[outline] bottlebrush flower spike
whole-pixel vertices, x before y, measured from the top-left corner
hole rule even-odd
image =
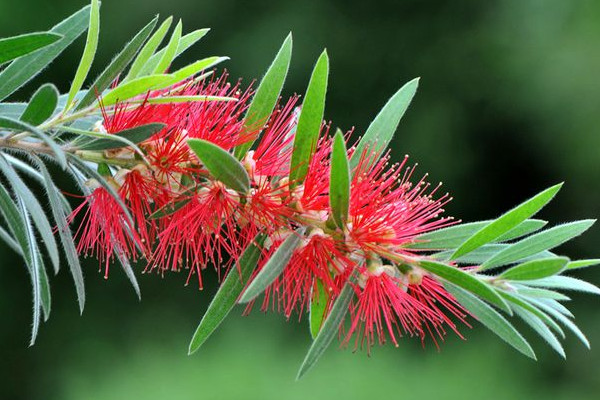
[[[425,181],[426,175],[414,185],[410,180],[414,173],[416,166],[406,167],[408,155],[398,164],[389,165],[389,155],[387,155],[374,162],[375,156],[365,152],[355,171],[351,187],[349,212],[350,218],[348,233],[354,243],[367,252],[374,252],[385,257],[389,251],[403,253],[408,251],[402,245],[413,242],[418,235],[453,224],[451,217],[440,218],[444,207],[451,199],[447,193],[434,200],[440,185],[431,189],[431,185]]]
[[[0,212],[4,217],[1,238],[20,254],[31,273],[34,297],[33,344],[41,317],[49,315],[48,283],[41,258],[48,254],[57,268],[60,252],[42,204],[49,203],[82,308],[85,300],[82,271],[76,253],[97,257],[106,278],[115,255],[137,291],[138,286],[129,261],[146,260],[145,271],[189,270],[188,281],[195,275],[202,289],[202,273],[209,267],[227,275],[197,332],[201,339],[189,347],[193,352],[214,330],[237,301],[252,301],[264,290],[263,310],[271,305],[288,318],[310,312],[310,326],[314,339],[299,375],[306,373],[336,336],[360,349],[389,341],[398,346],[400,336],[431,337],[436,346],[451,330],[460,336],[458,324],[467,326],[470,314],[520,352],[535,359],[532,348],[501,311],[518,315],[564,357],[564,351],[552,330],[562,332],[558,324],[566,326],[588,346],[588,341],[567,315],[559,290],[577,290],[600,295],[600,288],[563,273],[600,263],[598,259],[572,261],[554,254],[554,248],[586,231],[595,221],[584,220],[540,230],[547,222],[530,219],[556,195],[561,184],[549,188],[494,220],[462,225],[442,214],[449,195],[438,195],[440,187],[415,178],[415,167],[407,167],[407,160],[389,165],[389,152],[380,158],[417,90],[418,78],[407,83],[394,94],[370,124],[359,143],[346,152],[350,132],[331,141],[329,124],[323,123],[330,58],[324,51],[315,65],[301,108],[296,95],[286,101],[280,98],[291,59],[292,39],[289,35],[256,90],[227,82],[227,73],[215,78],[208,70],[227,57],[210,57],[163,74],[181,48],[189,46],[206,31],[183,36],[179,23],[167,46],[157,51],[155,46],[166,33],[172,20],[164,21],[153,35],[156,20],[145,26],[84,93],[79,97],[98,40],[99,2],[95,0],[51,31],[57,32],[69,25],[69,35],[52,35],[58,50],[88,28],[88,41],[65,107],[57,111],[61,96],[52,84],[43,85],[27,104],[18,101],[0,105]],[[0,99],[8,98],[37,73],[30,66],[51,60],[55,52],[20,46],[35,34],[0,41],[8,56],[0,73]],[[44,164],[50,159],[72,173],[87,194],[82,204],[65,218],[69,208]],[[31,175],[43,184],[48,198],[38,201],[21,174]],[[82,221],[73,236],[67,227],[77,219]],[[159,133],[145,124],[164,123]],[[115,78],[126,72],[124,82]]]
[[[372,345],[376,343],[384,344],[387,336],[398,347],[397,337],[401,337],[405,334],[419,337],[423,343],[428,334],[438,346],[436,336],[442,339],[446,333],[443,325],[447,325],[461,337],[455,325],[436,302],[448,307],[447,312],[459,318],[463,323],[466,313],[451,295],[443,290],[439,284],[428,277],[424,277],[414,273],[403,274],[395,267],[391,265],[383,265],[377,262],[372,264],[367,268],[360,268],[361,275],[358,286],[358,301],[351,311],[351,325],[342,343],[346,344],[355,336],[355,348],[366,346],[369,352]]]
[[[109,265],[115,256],[115,252],[120,253],[123,257],[135,261],[137,257],[136,247],[141,247],[143,243],[134,226],[131,225],[124,211],[108,191],[104,187],[99,187],[86,197],[84,202],[72,212],[68,219],[71,223],[77,215],[83,212],[82,221],[75,235],[77,242],[77,251],[81,254],[95,256],[104,266],[104,277],[108,279]]]
[[[253,93],[250,87],[242,92],[240,80],[234,86],[227,81],[228,73],[223,73],[218,79],[212,79],[209,83],[202,82],[195,84],[187,85],[177,94],[181,96],[189,96],[193,95],[230,97],[238,99],[234,101],[202,101],[189,104],[186,118],[182,119],[179,127],[186,130],[190,138],[196,138],[209,141],[227,150],[253,139],[257,136],[259,127],[248,129],[244,127],[244,115],[249,106],[249,100]]]

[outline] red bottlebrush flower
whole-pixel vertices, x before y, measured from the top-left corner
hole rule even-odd
[[[365,251],[379,253],[383,256],[391,250],[398,253],[406,252],[402,246],[413,241],[418,234],[446,226],[452,223],[452,218],[439,218],[443,211],[442,207],[452,199],[446,194],[434,200],[434,196],[440,186],[433,188],[424,181],[426,175],[415,185],[410,182],[415,167],[405,168],[407,157],[399,164],[388,166],[388,159],[386,155],[374,163],[370,157],[363,157],[355,171],[351,187],[349,214],[349,235],[355,243]]]
[[[406,334],[419,337],[423,343],[428,333],[432,337],[437,347],[436,335],[443,339],[445,333],[443,325],[447,325],[460,336],[455,325],[445,314],[439,305],[446,307],[447,312],[456,316],[463,322],[466,314],[450,294],[429,277],[420,277],[420,282],[410,282],[413,278],[409,275],[403,275],[393,266],[379,266],[368,270],[362,268],[360,281],[357,288],[358,298],[356,303],[351,309],[351,325],[342,343],[347,344],[355,336],[355,348],[362,348],[366,345],[368,352],[375,343],[384,344],[387,337],[398,347],[397,337],[401,337]]]
[[[149,215],[153,213],[154,209],[159,208],[170,201],[170,196],[166,189],[150,175],[150,171],[145,168],[130,170],[121,169],[114,179],[121,184],[119,191],[120,195],[127,204],[136,225],[136,231],[139,236],[144,249],[147,254],[151,253],[151,248],[156,238],[158,230],[157,221],[148,218]]]
[[[160,91],[147,93],[140,104],[130,103],[117,103],[110,111],[105,108],[100,98],[100,105],[103,118],[102,124],[107,133],[113,133],[151,123],[163,123],[167,125],[165,129],[155,135],[156,137],[177,126],[189,106],[185,103],[177,103],[151,104],[147,102],[149,98],[158,97],[163,93]]]
[[[80,254],[95,256],[101,263],[105,262],[105,278],[108,278],[109,265],[116,253],[135,261],[137,257],[136,247],[140,247],[142,242],[134,227],[130,223],[125,213],[118,203],[105,188],[99,187],[86,197],[85,201],[71,213],[68,219],[70,223],[83,209],[85,212],[81,224],[76,232],[77,250]]]
[[[187,282],[195,272],[201,289],[203,287],[201,273],[209,262],[218,267],[222,267],[225,260],[224,253],[230,257],[225,265],[225,269],[240,257],[248,241],[240,237],[236,228],[236,221],[240,203],[238,194],[217,182],[200,188],[190,198],[190,202],[168,217],[164,228],[158,237],[159,241],[152,258],[149,269],[157,269],[162,272],[169,270],[178,271],[184,262],[191,269]]]
[[[329,191],[330,165],[332,146],[332,138],[328,136],[330,125],[323,124],[321,128],[320,139],[318,140],[316,150],[310,162],[304,182],[301,186],[301,192],[299,195],[299,207],[301,211],[306,211],[325,212],[329,211]]]
[[[224,73],[221,77],[208,83],[201,82],[197,84],[188,85],[177,94],[183,96],[194,95],[232,97],[237,101],[202,101],[189,104],[188,115],[179,126],[187,131],[190,138],[197,138],[209,141],[227,150],[255,138],[257,134],[257,129],[244,127],[245,121],[243,117],[249,105],[249,101],[253,92],[249,87],[242,93],[240,89],[240,82],[234,85],[226,81],[228,75]]]
[[[301,247],[294,252],[289,263],[282,273],[267,290],[261,309],[265,311],[271,306],[283,312],[288,319],[294,310],[298,312],[300,318],[308,306],[312,295],[316,291],[317,279],[321,282],[332,297],[337,296],[344,282],[334,278],[353,268],[353,263],[343,251],[343,245],[328,235],[324,234],[322,230],[314,229]]]
[[[255,175],[264,176],[289,176],[289,168],[293,147],[294,134],[297,124],[298,118],[298,114],[295,107],[299,96],[292,96],[284,106],[275,110],[271,116],[262,135],[255,151],[249,153],[254,164],[254,168],[251,169]]]
[[[142,147],[147,153],[147,157],[154,173],[155,178],[165,186],[169,191],[176,191],[179,187],[183,175],[188,175],[195,170],[190,164],[191,156],[190,150],[186,142],[187,138],[186,132],[177,132],[173,131],[166,137],[144,142]]]

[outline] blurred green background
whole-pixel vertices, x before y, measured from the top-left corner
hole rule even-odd
[[[211,34],[188,52],[179,65],[209,55],[228,55],[233,59],[226,65],[233,77],[260,78],[288,31],[294,32],[294,55],[286,93],[303,93],[314,61],[323,47],[327,47],[332,61],[326,116],[339,126],[362,132],[388,97],[405,82],[416,76],[422,77],[418,95],[402,122],[392,146],[396,160],[408,153],[434,181],[442,180],[455,199],[447,208],[448,213],[466,221],[493,217],[555,182],[567,181],[558,198],[539,215],[554,222],[597,217],[600,212],[600,2],[593,0],[418,1],[379,0],[365,1],[107,0],[103,1],[101,41],[94,72],[98,73],[123,44],[156,13],[183,18],[185,31],[212,26]],[[481,327],[465,331],[466,343],[450,336],[439,354],[432,345],[422,350],[417,340],[404,339],[399,347],[374,348],[372,356],[332,347],[314,370],[298,384],[292,380],[310,340],[305,323],[258,313],[244,319],[238,309],[196,356],[186,356],[188,341],[215,290],[214,276],[204,292],[184,285],[185,275],[140,275],[143,302],[138,301],[117,267],[106,282],[91,259],[86,264],[87,307],[82,317],[78,314],[72,282],[66,269],[53,279],[53,311],[34,347],[28,348],[31,305],[29,279],[19,260],[2,246],[0,276],[0,399],[282,399],[369,398],[474,399],[490,398],[533,399],[597,399],[600,392],[600,304],[597,298],[574,294],[572,306],[578,322],[593,344],[589,352],[570,335],[565,343],[568,359],[564,361],[541,342],[532,340],[540,361],[527,360]],[[0,0],[1,37],[48,28],[85,4],[83,0]],[[67,90],[84,43],[81,39],[48,69],[44,75],[19,95],[27,97],[35,85],[48,80]],[[573,258],[599,257],[600,227],[562,249]],[[599,270],[587,270],[577,275],[600,284]],[[523,326],[524,334],[535,337]]]

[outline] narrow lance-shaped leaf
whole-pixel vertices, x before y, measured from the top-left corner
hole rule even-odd
[[[171,64],[177,50],[178,45],[181,38],[182,30],[182,23],[180,19],[174,30],[170,40],[165,49],[164,53],[159,62],[153,70],[152,74],[157,74],[164,73],[168,68]]]
[[[175,58],[181,54],[194,44],[205,36],[210,30],[208,27],[203,29],[199,29],[182,36],[177,47],[177,50],[174,57]],[[167,48],[164,48],[154,54],[145,64],[140,73],[142,75],[146,75],[151,73],[154,69],[157,64],[163,56]]]
[[[528,343],[518,331],[501,315],[486,303],[467,291],[459,287],[449,283],[445,283],[444,286],[457,300],[465,308],[481,322],[485,326],[513,347],[525,355],[533,359],[536,359],[534,351]]]
[[[127,66],[131,62],[154,28],[158,20],[158,16],[140,30],[136,35],[110,63],[94,82],[86,93],[78,103],[75,109],[81,109],[92,104],[96,99],[96,95],[102,93],[117,77]]]
[[[7,62],[35,51],[51,44],[62,38],[62,35],[49,32],[35,32],[12,37],[0,39],[0,65]]]
[[[600,288],[588,282],[576,278],[565,276],[554,276],[550,277],[522,282],[531,286],[538,286],[548,288],[553,288],[567,290],[571,290],[590,293],[593,294],[600,295]]]
[[[172,22],[172,17],[168,17],[159,27],[146,43],[137,56],[124,80],[126,82],[140,76],[140,72],[144,65],[154,53],[162,41],[168,30]]]
[[[66,157],[64,151],[56,144],[54,140],[41,130],[27,123],[8,117],[0,117],[0,127],[13,130],[19,130],[29,132],[33,134],[43,141],[53,152],[57,160],[63,169],[66,168]]]
[[[59,93],[56,87],[52,84],[44,84],[35,92],[20,119],[24,122],[34,126],[39,125],[52,116],[57,106]]]
[[[416,249],[431,249],[435,250],[454,249],[461,245],[467,239],[492,221],[479,221],[477,222],[459,224],[420,235],[415,238],[415,243],[410,244],[406,247]],[[512,240],[519,237],[527,235],[540,229],[546,225],[546,221],[535,219],[528,219],[523,222],[513,229],[500,237],[494,240],[494,242],[502,242]],[[449,256],[453,254],[452,251]]]
[[[220,63],[224,61],[229,60],[229,57],[212,56],[201,60],[199,60],[175,71],[171,74],[174,78],[173,79],[173,83],[181,82],[193,76],[206,69],[211,68]]]
[[[233,155],[220,147],[210,142],[200,139],[190,139],[186,142],[213,176],[215,178],[223,183],[227,186],[241,193],[247,193],[250,187],[250,179],[246,170]]]
[[[530,313],[525,310],[515,306],[514,310],[517,315],[543,338],[562,358],[566,358],[565,352],[560,342],[557,338],[551,331],[543,322],[540,318]]]
[[[38,334],[40,321],[41,318],[40,311],[42,307],[42,291],[39,273],[40,269],[37,246],[34,229],[30,221],[29,216],[22,198],[18,197],[17,201],[19,208],[19,213],[21,214],[24,224],[27,241],[27,255],[25,258],[32,282],[33,300],[33,315],[32,330],[30,342],[30,347],[34,344]]]
[[[277,249],[248,286],[239,300],[240,304],[249,302],[258,296],[281,274],[291,258],[294,252],[302,242],[305,231],[304,226],[291,233]]]
[[[499,276],[500,279],[513,280],[530,280],[543,278],[557,274],[564,269],[569,259],[565,257],[560,257],[556,258],[544,259],[530,261],[520,264],[505,271]]]
[[[581,234],[592,226],[595,220],[583,220],[557,226],[525,238],[503,250],[481,265],[483,270],[510,263],[555,247]]]
[[[52,262],[55,272],[58,272],[59,266],[59,254],[57,245],[52,231],[52,227],[49,222],[44,212],[42,207],[31,190],[27,186],[3,155],[0,155],[0,169],[12,187],[18,199],[22,199],[24,205],[32,219],[40,235]]]
[[[324,115],[325,99],[327,89],[329,68],[329,59],[326,51],[323,52],[318,59],[311,76],[304,100],[299,118],[294,140],[289,179],[292,187],[302,183],[307,173],[309,164],[315,151]]]
[[[330,312],[317,336],[312,343],[305,357],[297,375],[297,380],[301,379],[316,363],[320,358],[338,333],[340,327],[349,308],[350,303],[354,294],[354,290],[350,281],[348,281],[343,288],[338,297],[335,301]]]
[[[84,139],[80,140],[77,144],[77,147],[82,150],[106,150],[120,148],[127,146],[133,146],[151,137],[155,134],[163,129],[166,125],[162,123],[151,123],[109,134],[99,134],[96,132],[88,132],[70,129],[68,131],[84,135],[90,135]]]
[[[476,277],[456,267],[432,261],[420,261],[419,266],[424,269],[441,278],[475,294],[504,310],[511,315],[512,313],[511,309],[500,295],[492,287]]]
[[[237,267],[232,267],[216,293],[194,334],[190,343],[188,355],[198,350],[208,338],[218,327],[226,317],[234,306],[240,294],[251,276],[257,265],[261,252],[261,247],[265,238],[264,234],[259,234],[251,244],[247,247],[237,263]]]
[[[334,137],[333,148],[331,158],[330,184],[329,197],[330,205],[334,221],[339,228],[344,229],[348,218],[350,190],[350,174],[349,163],[344,138],[342,133],[339,130]]]
[[[103,105],[108,107],[115,104],[120,101],[124,101],[145,93],[151,90],[159,89],[171,85],[177,81],[175,76],[167,74],[168,75],[151,75],[138,78],[125,82],[121,84],[104,95],[102,99]]]
[[[309,320],[310,328],[310,332],[313,339],[317,336],[319,332],[326,315],[328,300],[329,302],[329,295],[321,280],[317,279],[313,289],[316,288],[316,292],[311,294],[310,311]]]
[[[65,254],[75,286],[80,312],[82,314],[85,304],[85,291],[82,271],[74,241],[61,201],[59,195],[59,189],[55,186],[49,173],[43,162],[39,158],[35,158],[39,170],[43,176],[46,190],[55,222],[58,234],[61,241],[63,250]]]
[[[73,79],[65,108],[65,110],[69,110],[76,95],[82,87],[91,67],[94,58],[96,53],[98,43],[100,24],[99,9],[100,7],[99,0],[92,0],[90,14],[88,30],[85,48],[74,78]]]
[[[68,46],[80,35],[84,32],[88,24],[90,12],[90,6],[87,6],[52,28],[50,32],[63,36],[62,38],[40,50],[22,57],[14,61],[3,70],[0,74],[0,102],[7,97],[38,74]]]
[[[580,260],[572,261],[567,264],[566,269],[578,269],[598,265],[600,264],[600,259],[587,259],[585,260]]]
[[[356,148],[350,161],[350,168],[354,171],[365,151],[368,151],[379,156],[376,158],[370,158],[371,162],[376,161],[383,153],[391,141],[401,119],[408,108],[416,92],[419,82],[419,78],[415,78],[404,85],[391,97],[371,123]]]
[[[559,322],[576,335],[579,340],[590,350],[590,345],[589,341],[585,335],[573,321],[572,321],[566,316],[556,310],[555,309],[544,304],[537,300],[536,304],[547,312]]]
[[[245,128],[256,129],[258,124],[264,124],[273,110],[281,93],[289,68],[292,52],[292,36],[290,32],[284,41],[276,56],[259,85],[246,114],[244,123]],[[234,154],[237,158],[241,160],[252,146],[253,141],[249,141],[236,147]]]
[[[535,214],[551,200],[561,188],[563,184],[558,184],[547,189],[518,206],[514,208],[481,229],[463,243],[454,253],[451,258],[455,259],[476,249],[481,246],[490,242],[504,234],[520,224],[528,218]]]
[[[0,211],[11,232],[19,246],[19,252],[28,264],[31,262],[27,257],[29,257],[29,251],[27,239],[27,234],[22,216],[11,196],[2,183],[0,183]]]

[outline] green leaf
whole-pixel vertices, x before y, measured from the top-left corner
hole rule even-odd
[[[513,284],[514,287],[516,287],[519,294],[525,296],[551,299],[563,301],[567,301],[572,300],[568,297],[561,293],[555,291],[539,288],[533,288],[523,285]]]
[[[302,242],[306,228],[302,227],[293,232],[284,240],[248,286],[239,300],[239,303],[247,303],[251,301],[259,295],[283,272],[294,252]]]
[[[0,65],[12,60],[33,52],[51,44],[62,38],[61,35],[49,32],[37,32],[1,39],[0,40]]]
[[[39,250],[36,247],[36,264],[38,268],[39,283],[41,304],[43,316],[45,323],[49,318],[51,311],[51,295],[49,281],[44,265],[42,256]]]
[[[81,109],[92,104],[96,99],[97,94],[100,95],[119,75],[127,66],[131,62],[154,28],[158,20],[158,16],[140,30],[131,41],[127,43],[120,53],[116,56],[94,82],[84,96],[77,104],[76,109]]]
[[[520,224],[505,234],[495,240],[495,242],[506,242],[511,240],[516,239],[534,232],[537,231],[547,225],[547,221],[536,219],[529,219],[524,221]]]
[[[558,324],[553,320],[546,314],[540,310],[524,297],[518,294],[511,293],[507,290],[500,290],[499,294],[511,303],[513,304],[510,306],[514,309],[516,307],[525,310],[530,313],[534,315],[541,320],[547,325],[551,327],[564,338],[565,334]]]
[[[55,155],[58,162],[63,169],[67,168],[66,167],[66,157],[64,152],[54,141],[54,140],[47,135],[41,130],[29,124],[12,118],[6,117],[0,117],[0,127],[17,131],[26,131],[31,133],[35,135],[40,139],[52,150]]]
[[[16,240],[12,237],[10,233],[0,226],[0,240],[2,241],[10,247],[13,251],[22,256],[22,250]]]
[[[277,102],[284,84],[288,72],[291,59],[293,42],[291,32],[286,38],[258,87],[246,114],[244,124],[245,128],[256,129],[259,124],[265,124],[273,110]],[[251,148],[254,141],[249,141],[236,147],[234,154],[240,161],[246,155],[247,151]]]
[[[24,122],[35,126],[42,123],[52,116],[57,106],[59,93],[55,86],[51,84],[44,84],[38,89],[32,97],[27,107],[20,118]]]
[[[588,282],[578,279],[566,276],[553,276],[550,277],[524,282],[526,285],[560,289],[577,291],[590,293],[600,295],[600,288]]]
[[[27,234],[21,214],[11,196],[2,183],[0,183],[0,210],[7,224],[9,229],[16,240],[20,248],[18,252],[19,252],[26,262],[31,263],[28,258],[29,252],[27,238]]]
[[[534,330],[560,355],[564,358],[566,358],[566,355],[562,346],[557,338],[551,331],[542,321],[540,318],[531,313],[526,310],[522,309],[518,307],[515,307],[514,310],[517,315]]]
[[[136,100],[131,101],[131,103],[161,104],[176,103],[202,102],[209,101],[238,101],[236,97],[218,96],[193,95],[191,96],[168,96],[154,97],[146,99]]]
[[[166,125],[162,123],[151,123],[124,130],[111,134],[103,134],[100,139],[90,137],[88,141],[80,141],[77,147],[82,150],[94,150],[92,151],[106,150],[120,148],[127,146],[131,146],[144,141],[163,129]],[[86,132],[90,134],[98,134],[95,132]],[[83,134],[80,130],[78,133]],[[101,136],[93,135],[97,137]]]
[[[472,294],[459,287],[449,283],[444,283],[445,288],[456,298],[458,302],[474,316],[486,327],[521,353],[535,360],[536,358],[534,351],[529,344],[519,332],[500,314],[487,304]]]
[[[42,307],[42,291],[39,270],[44,267],[39,265],[40,259],[37,246],[34,230],[22,198],[18,197],[19,212],[23,218],[27,241],[27,255],[25,259],[31,277],[33,294],[33,315],[32,330],[30,342],[30,346],[34,345],[39,329],[40,320],[41,318],[40,311]]]
[[[211,29],[206,28],[194,31],[181,37],[173,60],[206,35]],[[141,71],[141,75],[146,75],[151,73],[165,53],[166,47],[157,52],[148,60],[144,66]]]
[[[350,161],[350,167],[353,172],[358,164],[364,152],[368,150],[370,154],[376,156],[376,158],[370,158],[369,161],[374,162],[382,155],[392,139],[401,119],[408,108],[416,92],[419,82],[419,78],[415,78],[404,85],[391,97],[371,123],[356,148]]]
[[[453,249],[458,247],[467,239],[492,221],[481,221],[471,223],[459,224],[420,235],[415,238],[415,242],[405,247],[413,249],[429,249],[434,250]],[[528,234],[538,230],[547,224],[544,220],[530,219],[523,222],[512,230],[494,241],[501,242],[511,240]]]
[[[520,264],[505,271],[499,276],[500,279],[511,280],[531,280],[548,277],[557,274],[564,269],[569,259],[565,257],[559,257],[557,258],[551,258],[535,260],[530,261]]]
[[[228,187],[233,189],[241,193],[248,193],[250,186],[250,179],[246,170],[232,154],[216,145],[210,142],[200,139],[189,139],[187,142],[189,146],[199,158],[200,160],[213,176],[215,178],[223,183]]]
[[[117,243],[114,248],[114,253],[119,261],[124,272],[126,276],[130,282],[139,300],[141,300],[141,293],[138,281],[127,257],[124,256],[124,252],[119,249],[119,245]]]
[[[348,217],[349,208],[350,186],[350,173],[348,157],[343,135],[339,129],[334,138],[331,160],[329,198],[332,216],[337,226],[343,230],[345,230]]]
[[[0,74],[0,101],[3,100],[38,74],[68,46],[79,36],[84,32],[87,27],[91,8],[87,6],[82,9],[73,15],[52,28],[51,33],[57,34],[62,36],[62,38],[40,50],[22,57],[14,61],[3,70]]]
[[[302,183],[307,173],[310,162],[315,151],[324,115],[325,101],[328,81],[329,65],[329,59],[326,51],[323,52],[318,59],[311,76],[301,110],[294,140],[289,179],[292,187]]]
[[[151,90],[157,90],[171,85],[177,82],[175,76],[166,74],[168,75],[151,75],[138,78],[125,82],[110,91],[102,97],[102,102],[104,106],[109,106],[132,98],[145,93]]]
[[[452,261],[465,265],[479,265],[485,262],[497,254],[511,246],[510,244],[486,244],[475,250]],[[536,259],[553,257],[556,255],[549,251],[543,251],[516,261],[523,262]],[[434,259],[445,261],[450,260],[453,250],[442,251],[433,255]]]
[[[320,358],[338,333],[341,325],[347,312],[354,293],[352,285],[349,280],[345,285],[334,303],[330,312],[317,336],[312,343],[305,357],[297,375],[297,380],[301,379],[316,363]]]
[[[124,82],[140,77],[142,68],[154,53],[164,38],[172,22],[172,17],[168,17],[159,27],[146,43],[137,56],[124,80]]]
[[[576,269],[585,268],[590,266],[594,266],[600,264],[600,259],[585,259],[587,260],[582,260],[572,261],[567,264],[566,269]]]
[[[52,231],[52,227],[47,218],[39,202],[33,193],[19,176],[3,155],[0,155],[0,169],[7,179],[14,191],[18,199],[22,200],[24,205],[31,217],[40,235],[52,262],[55,272],[58,272],[59,266],[59,254],[57,245]]]
[[[560,312],[553,308],[547,305],[540,302],[541,301],[536,301],[536,305],[543,309],[560,323],[564,325],[568,329],[575,334],[584,345],[589,349],[590,345],[589,341],[583,332],[578,328],[576,324],[567,317]]]
[[[504,310],[508,313],[512,314],[511,309],[500,295],[494,289],[494,288],[476,277],[458,268],[437,262],[431,261],[421,261],[419,264],[420,267],[449,282],[454,284],[475,294]]]
[[[321,280],[317,279],[314,287],[313,285],[313,291],[316,286],[316,292],[312,293],[311,296],[309,320],[311,337],[314,339],[318,334],[325,318],[327,313],[327,306],[329,299],[329,295]]]
[[[4,103],[0,103],[0,115],[13,118],[14,119],[19,119],[26,108],[28,103],[12,102],[6,102]]]
[[[173,72],[172,74],[174,82],[175,83],[183,81],[197,74],[202,71],[212,67],[224,61],[229,60],[229,57],[212,56],[207,58],[197,61],[182,68]]]
[[[97,48],[99,35],[100,23],[99,11],[100,5],[98,0],[91,0],[91,7],[88,31],[84,51],[71,86],[65,108],[65,110],[69,110],[76,95],[82,87],[91,67]]]
[[[47,196],[49,200],[54,219],[56,223],[56,229],[60,238],[63,250],[65,254],[75,286],[80,312],[82,314],[85,304],[85,291],[83,275],[73,237],[71,233],[64,209],[61,202],[59,189],[55,186],[49,173],[45,165],[37,156],[35,160],[39,169],[42,174]]]
[[[175,56],[179,42],[181,38],[182,30],[182,23],[180,19],[176,26],[169,42],[166,47],[163,55],[151,74],[160,74],[165,72],[171,64]]]
[[[454,259],[470,252],[500,237],[511,230],[536,213],[550,201],[561,188],[563,184],[558,184],[547,189],[525,202],[509,211],[497,219],[488,224],[464,242],[455,252],[451,258]]]
[[[264,234],[259,234],[255,239],[245,250],[243,254],[238,261],[237,268],[231,268],[209,306],[194,334],[190,343],[188,354],[191,354],[198,350],[201,346],[223,321],[234,306],[240,294],[246,285],[257,265],[261,252],[261,247],[265,238]]]
[[[533,235],[519,241],[511,245],[502,251],[498,253],[481,265],[481,269],[488,269],[507,264],[555,247],[581,234],[594,224],[595,220],[583,220],[557,226]]]

